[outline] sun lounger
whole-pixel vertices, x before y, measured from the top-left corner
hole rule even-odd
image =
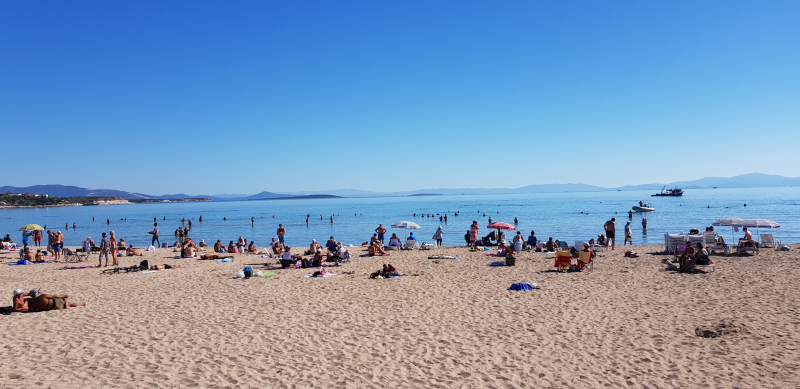
[[[739,244],[737,247],[737,254],[740,254],[746,252],[753,252],[758,253],[759,249],[755,243],[756,242],[746,240],[744,239],[739,239]],[[748,246],[748,241],[752,245]]]
[[[665,234],[665,251],[669,253],[674,253],[678,245],[686,245],[687,239],[686,235],[680,234]]]
[[[717,243],[716,234],[712,231],[706,231],[703,235],[703,243],[706,249],[709,254],[719,251],[724,252],[726,256],[728,253],[728,249],[727,245],[723,244]]]
[[[404,247],[405,249],[410,250],[417,249],[420,247],[418,242],[415,242],[417,241],[411,239],[407,239],[406,243]]]
[[[763,248],[776,248],[776,244],[774,240],[774,238],[772,234],[760,234],[761,240],[760,247]]]

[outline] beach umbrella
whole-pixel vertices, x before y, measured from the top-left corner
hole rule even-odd
[[[37,224],[29,224],[19,229],[19,231],[28,231],[43,230],[43,228]]]
[[[421,229],[423,228],[416,223],[408,221],[400,221],[391,225],[391,228],[397,228],[406,230],[409,229]],[[404,238],[405,236],[405,230],[404,232]]]
[[[490,229],[496,229],[498,230],[498,234],[497,239],[499,244],[500,238],[500,230],[516,230],[516,228],[512,225],[508,223],[500,222],[495,222],[493,223],[488,225],[487,228]]]
[[[757,229],[757,235],[760,239],[760,233],[759,228],[779,228],[781,224],[765,219],[746,219],[742,221],[742,227],[755,228]]]
[[[723,218],[711,224],[714,226],[726,226],[732,228],[732,242],[735,240],[734,229],[739,227],[745,219],[737,218]]]

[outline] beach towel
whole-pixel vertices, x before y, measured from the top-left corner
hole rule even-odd
[[[509,290],[522,291],[528,291],[536,289],[539,289],[539,286],[535,283],[531,284],[525,283],[514,283],[507,289]]]
[[[492,262],[487,265],[488,266],[506,266],[506,262]]]
[[[216,261],[217,262],[229,262],[233,261],[229,258],[225,258],[221,259]]]
[[[26,260],[19,260],[17,263],[12,263],[7,265],[12,266],[31,265],[34,264],[42,264],[51,263],[49,262],[30,262]]]
[[[442,255],[432,255],[434,256],[429,256],[428,259],[456,259],[458,258],[457,254],[456,256]]]

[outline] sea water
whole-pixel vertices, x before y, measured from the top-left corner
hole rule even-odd
[[[444,228],[444,245],[461,245],[472,221],[479,221],[481,236],[487,235],[488,219],[513,224],[518,219],[517,229],[526,237],[534,229],[539,240],[551,237],[572,243],[576,240],[587,241],[604,232],[603,224],[614,216],[620,245],[629,210],[641,200],[650,203],[656,211],[634,214],[631,221],[634,244],[663,244],[665,233],[688,232],[692,227],[702,231],[716,220],[727,217],[770,219],[781,224],[781,228],[759,231],[773,234],[775,239],[787,243],[800,243],[800,188],[761,188],[757,189],[723,189],[689,190],[681,197],[651,197],[652,191],[621,191],[527,194],[311,199],[251,201],[168,203],[38,208],[0,209],[0,234],[10,233],[14,242],[21,242],[20,226],[33,223],[64,232],[66,246],[78,246],[89,236],[99,243],[100,233],[112,230],[129,244],[138,247],[150,245],[153,219],[157,219],[161,232],[161,242],[174,243],[174,230],[181,226],[181,218],[193,221],[190,236],[197,242],[203,239],[212,246],[218,239],[226,245],[240,236],[266,247],[281,222],[287,230],[286,243],[292,246],[308,246],[313,238],[323,244],[331,235],[345,244],[359,245],[369,240],[380,222],[389,230],[386,239],[394,232],[402,239],[410,231],[421,241],[431,242],[438,225]],[[404,219],[421,225],[421,230],[391,229],[390,225]],[[729,243],[743,235],[727,226],[716,229]],[[646,232],[642,227],[642,218],[648,219]],[[438,220],[443,215],[448,215],[448,222]],[[507,232],[509,240],[514,232]],[[430,213],[433,217],[421,217]]]

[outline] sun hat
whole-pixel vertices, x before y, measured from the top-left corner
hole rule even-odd
[[[14,296],[19,295],[25,293],[20,289],[15,289],[13,293]]]

